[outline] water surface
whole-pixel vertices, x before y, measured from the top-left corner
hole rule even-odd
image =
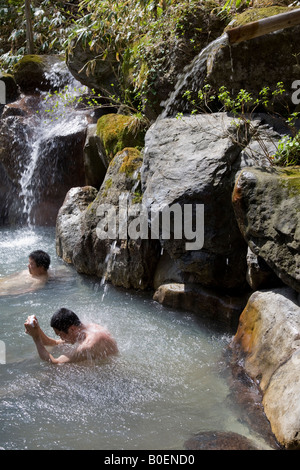
[[[183,449],[185,441],[195,433],[210,430],[233,431],[251,437],[251,431],[241,423],[239,411],[228,401],[229,389],[223,373],[226,368],[223,353],[231,339],[228,334],[219,333],[201,324],[194,315],[166,308],[153,301],[150,294],[131,292],[101,284],[101,280],[82,276],[56,256],[54,228],[23,229],[0,229],[0,277],[27,268],[28,254],[35,249],[45,249],[52,258],[51,268],[56,278],[41,290],[27,294],[0,298],[0,339],[6,344],[6,363],[0,365],[0,447],[4,449],[75,449],[146,450]],[[32,338],[24,333],[24,322],[28,315],[35,314],[45,332],[51,336],[55,335],[49,325],[51,315],[62,306],[72,309],[84,321],[98,322],[107,327],[116,339],[121,354],[105,363],[54,366],[39,360]]]

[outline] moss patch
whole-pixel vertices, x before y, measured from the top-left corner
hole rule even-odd
[[[277,169],[277,173],[279,177],[280,185],[283,187],[287,188],[288,192],[288,196],[291,197],[300,196],[300,166],[296,166],[298,167],[288,168],[284,168]]]
[[[273,16],[279,14],[288,12],[292,10],[292,8],[283,6],[274,5],[269,7],[262,7],[250,8],[241,13],[237,15],[233,18],[234,22],[224,30],[234,27],[241,26],[255,21]]]
[[[127,116],[119,114],[109,114],[101,117],[97,123],[97,134],[100,138],[103,144],[105,152],[110,161],[118,152],[123,150],[126,147],[135,147],[139,148],[143,147],[145,131],[138,130],[135,124],[136,117],[131,116]]]
[[[125,173],[127,177],[132,177],[134,174],[140,167],[142,163],[142,159],[141,154],[139,150],[134,148],[126,148],[125,150],[126,154],[124,158],[119,171]]]

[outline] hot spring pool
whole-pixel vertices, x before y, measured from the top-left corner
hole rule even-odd
[[[35,249],[43,249],[51,255],[51,269],[59,275],[57,280],[51,281],[41,290],[23,295],[0,297],[1,315],[0,339],[6,346],[6,362],[0,365],[0,448],[5,449],[57,449],[149,450],[184,449],[184,442],[195,433],[210,430],[233,431],[254,439],[252,433],[240,420],[240,410],[228,401],[229,390],[224,373],[226,367],[223,354],[231,338],[228,334],[219,333],[201,324],[193,314],[175,311],[155,303],[150,294],[131,292],[101,284],[101,280],[82,276],[55,255],[55,230],[51,228],[0,229],[0,278],[4,276],[27,268],[28,254]],[[43,362],[39,359],[32,339],[24,333],[23,323],[29,314],[35,314],[46,334],[54,335],[49,323],[52,313],[62,306],[72,309],[82,320],[98,322],[107,327],[116,339],[121,354],[104,364],[83,364],[56,366]]]

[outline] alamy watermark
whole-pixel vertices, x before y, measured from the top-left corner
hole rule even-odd
[[[166,205],[162,210],[157,211],[152,208],[148,209],[145,205],[128,203],[127,197],[122,194],[119,198],[119,205],[103,204],[99,205],[95,214],[100,218],[96,228],[96,234],[99,239],[122,240],[130,239],[134,240],[143,239],[141,240],[155,239],[168,240],[172,239],[179,240],[185,240],[185,246],[186,250],[199,250],[203,247],[204,241],[204,204],[183,204],[175,203],[170,206]]]
[[[293,104],[297,105],[300,104],[300,80],[296,80],[292,83],[291,87],[294,91],[295,90],[292,94],[291,100]]]
[[[6,364],[6,346],[4,342],[5,341],[0,340],[0,364]]]
[[[0,105],[5,105],[6,103],[6,86],[4,81],[2,80],[3,76],[0,70]]]

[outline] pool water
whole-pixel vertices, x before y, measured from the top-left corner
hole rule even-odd
[[[80,275],[55,255],[55,232],[53,228],[1,228],[0,233],[0,278],[27,268],[28,254],[35,249],[43,249],[51,255],[51,269],[55,277],[41,290],[21,295],[0,297],[0,339],[6,347],[5,361],[0,366],[0,447],[4,449],[60,449],[149,450],[184,449],[184,442],[197,432],[210,430],[233,431],[252,438],[251,431],[241,422],[239,409],[228,402],[229,391],[224,371],[226,367],[223,354],[231,339],[230,335],[203,325],[195,315],[166,308],[153,301],[150,293],[128,291],[101,284],[101,280]],[[35,314],[47,335],[55,336],[49,325],[51,315],[60,307],[70,308],[84,321],[97,322],[107,327],[117,341],[120,354],[104,363],[90,363],[56,366],[41,361],[31,338],[25,334],[23,325],[28,315]]]

